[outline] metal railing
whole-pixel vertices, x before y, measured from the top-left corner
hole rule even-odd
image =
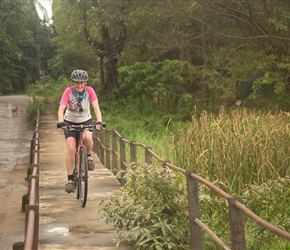
[[[28,182],[29,180],[28,200],[28,204],[25,205],[25,232],[24,249],[29,250],[33,249],[36,250],[38,249],[39,227],[39,160],[40,156],[39,135],[39,119],[40,109],[38,108],[34,134],[31,141],[30,156],[30,166],[28,170],[27,177]]]
[[[94,152],[96,152],[104,166],[113,172],[113,173],[121,169],[121,176],[119,180],[123,186],[126,182],[124,176],[127,167],[137,163],[137,148],[144,150],[144,163],[151,165],[153,157],[162,164],[185,175],[187,183],[187,195],[189,207],[189,211],[182,211],[185,215],[189,217],[190,231],[190,237],[191,249],[202,249],[202,239],[201,228],[223,249],[231,249],[209,228],[200,220],[199,198],[198,191],[198,183],[203,184],[215,192],[228,201],[229,222],[231,238],[231,245],[232,249],[246,250],[246,243],[244,227],[244,215],[256,222],[259,225],[264,228],[269,230],[280,237],[290,241],[290,234],[274,225],[271,224],[261,218],[254,213],[243,204],[241,197],[233,197],[216,186],[212,183],[197,175],[194,170],[186,170],[178,167],[163,159],[152,151],[151,147],[147,147],[146,145],[132,141],[127,140],[120,135],[116,129],[103,129],[100,131],[94,131]],[[129,155],[130,160],[125,159]]]

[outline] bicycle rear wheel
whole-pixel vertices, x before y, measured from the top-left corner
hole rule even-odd
[[[80,175],[78,179],[78,197],[80,201],[82,207],[85,207],[87,201],[88,187],[88,167],[87,156],[85,148],[81,147],[79,152],[80,152],[79,158],[80,156]]]

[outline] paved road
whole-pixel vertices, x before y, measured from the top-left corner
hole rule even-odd
[[[65,141],[61,130],[56,128],[56,117],[51,114],[41,116],[40,123],[40,218],[39,241],[39,250],[51,249],[55,250],[62,249],[93,249],[104,250],[119,249],[121,250],[132,249],[124,246],[117,248],[115,242],[118,236],[115,230],[112,226],[101,222],[101,217],[98,211],[98,204],[101,199],[109,199],[111,195],[117,196],[119,193],[120,185],[112,173],[103,166],[98,160],[97,155],[93,155],[96,165],[95,171],[89,173],[89,191],[87,204],[85,208],[82,208],[79,202],[76,198],[75,194],[67,194],[64,190],[64,185],[67,179],[65,169],[64,159],[65,151]]]

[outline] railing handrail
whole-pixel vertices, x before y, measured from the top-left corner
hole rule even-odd
[[[197,182],[205,185],[212,190],[228,201],[229,205],[231,239],[232,249],[246,249],[243,215],[244,215],[256,222],[260,226],[289,241],[290,241],[290,233],[287,232],[264,220],[253,212],[243,204],[240,197],[235,198],[218,187],[195,173],[195,171],[186,170],[170,163],[170,161],[163,159],[159,156],[149,147],[141,143],[128,140],[121,136],[119,132],[115,129],[106,128],[99,131],[94,131],[94,152],[96,152],[104,166],[114,172],[117,167],[118,169],[117,160],[119,160],[121,170],[125,170],[132,162],[137,163],[136,146],[143,148],[145,152],[145,159],[144,163],[148,164],[152,164],[152,159],[153,157],[160,162],[162,166],[166,166],[187,176],[187,187],[188,193],[189,211],[182,211],[190,218],[191,238],[191,245],[192,249],[202,249],[201,236],[201,228],[205,230],[211,238],[217,242],[223,249],[230,249],[222,242],[220,238],[213,233],[209,228],[201,222],[199,216],[198,189]],[[126,160],[126,148],[125,144],[129,145],[130,162]],[[123,173],[119,181],[124,185],[126,181]],[[119,139],[119,152],[117,146],[117,142]],[[240,230],[241,224],[243,228]],[[113,164],[110,163],[112,159]]]
[[[29,250],[33,249],[36,250],[38,249],[39,227],[39,160],[40,156],[39,147],[39,125],[40,107],[39,105],[37,112],[35,127],[35,131],[33,137],[31,141],[31,145],[30,152],[31,150],[30,165],[31,175],[28,176],[29,185],[28,196],[29,201],[25,208],[25,232],[24,249]]]

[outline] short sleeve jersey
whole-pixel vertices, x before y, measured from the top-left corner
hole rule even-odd
[[[82,123],[92,118],[90,111],[90,102],[94,102],[94,101],[98,100],[97,96],[93,88],[88,86],[85,86],[86,95],[85,96],[81,101],[78,100],[74,94],[74,90],[73,92],[74,87],[73,86],[66,88],[63,94],[59,104],[65,105],[66,109],[64,117],[65,120],[76,123]],[[81,107],[83,111],[81,113]],[[81,106],[79,104],[80,102]]]

